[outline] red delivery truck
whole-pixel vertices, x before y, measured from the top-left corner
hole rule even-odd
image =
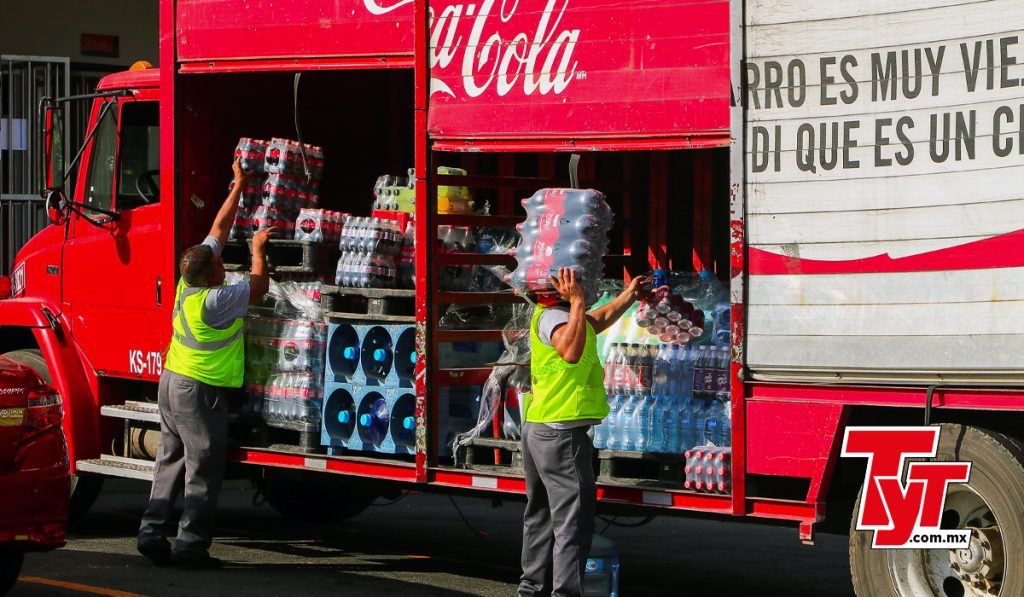
[[[369,217],[377,175],[414,172],[382,181],[414,222],[415,282],[408,288],[354,288],[336,283],[334,266],[345,254],[281,239],[271,243],[273,275],[283,284],[321,276],[316,324],[326,326],[315,423],[281,424],[254,405],[279,402],[267,378],[246,387],[232,430],[231,460],[262,483],[272,506],[301,516],[304,491],[331,495],[333,516],[354,516],[382,492],[425,487],[499,495],[525,492],[514,441],[503,437],[500,414],[454,458],[451,437],[472,427],[496,357],[485,350],[506,338],[505,323],[529,307],[506,288],[459,281],[472,268],[513,268],[514,258],[465,241],[524,221],[520,199],[544,187],[600,188],[616,215],[605,263],[609,279],[660,269],[702,273],[699,286],[718,293],[719,336],[695,335],[678,414],[707,421],[709,404],[727,408],[725,438],[698,433],[673,453],[598,449],[600,504],[644,514],[697,514],[793,524],[807,543],[817,530],[850,532],[851,577],[859,594],[1019,594],[1024,592],[1024,457],[1020,267],[1014,175],[1021,165],[1019,45],[1004,25],[1022,10],[1007,0],[998,20],[980,2],[920,3],[899,9],[872,3],[539,0],[510,3],[395,0],[248,4],[243,12],[227,1],[162,0],[160,66],[111,75],[85,100],[93,103],[89,132],[78,158],[76,195],[64,199],[59,188],[70,165],[47,160],[53,221],[20,252],[0,314],[2,351],[38,350],[64,400],[76,511],[86,511],[104,475],[148,478],[157,435],[155,389],[169,332],[178,252],[202,240],[225,192],[230,152],[240,138],[293,138],[323,149],[324,166],[317,207]],[[283,317],[257,310],[248,329],[247,358],[283,345],[268,329]],[[49,141],[62,143],[62,100],[42,110]],[[693,477],[702,448],[714,456],[714,485]],[[395,383],[371,356],[416,366]],[[606,343],[658,343],[657,338],[623,334]],[[343,371],[349,359],[370,359],[371,369]],[[232,246],[239,270],[246,264],[242,238]],[[570,174],[571,153],[583,156]]]

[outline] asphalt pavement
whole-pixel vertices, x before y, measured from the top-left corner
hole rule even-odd
[[[326,525],[289,522],[266,505],[253,504],[254,491],[245,482],[235,481],[226,484],[218,517],[218,536],[211,552],[228,563],[224,570],[199,572],[153,567],[135,551],[135,534],[149,489],[144,482],[109,481],[91,513],[71,532],[67,547],[51,553],[30,554],[11,597],[93,595],[292,595],[513,596],[517,582],[523,502],[436,494],[407,493],[396,503],[376,505],[345,523]],[[621,595],[733,595],[852,596],[845,536],[818,535],[816,546],[801,545],[795,526],[762,526],[723,521],[662,516],[643,526],[630,528],[598,522],[598,529],[618,543],[622,553]],[[632,524],[642,520],[622,517],[616,522]],[[311,503],[309,508],[330,508],[329,503]]]

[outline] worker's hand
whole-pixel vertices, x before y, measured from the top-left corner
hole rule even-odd
[[[235,186],[239,188],[243,188],[253,176],[253,172],[248,172],[242,169],[239,158],[236,158],[232,165]]]
[[[644,288],[651,283],[651,277],[645,274],[632,278],[623,293],[626,294],[634,301],[642,299],[650,292]]]
[[[277,227],[269,227],[254,233],[252,240],[252,248],[253,252],[259,251],[263,250],[267,243],[269,238],[277,231]]]
[[[576,275],[576,271],[571,268],[563,267],[558,270],[558,277],[550,276],[552,284],[563,300],[570,302],[570,304],[583,304],[585,299],[582,286],[577,282]]]

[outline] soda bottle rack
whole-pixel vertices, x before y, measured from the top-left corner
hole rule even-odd
[[[333,243],[311,243],[289,239],[272,239],[268,241],[266,252],[268,268],[271,273],[304,273],[313,274],[332,270],[339,251]],[[227,271],[247,271],[251,263],[251,240],[232,239],[227,241],[223,254],[224,266]]]
[[[413,388],[416,362],[415,326],[380,322],[359,324],[329,323],[327,339],[327,365],[325,369],[325,383],[348,383],[363,386]]]
[[[415,454],[415,436],[418,425],[415,416],[415,394],[411,388],[368,386],[344,383],[327,383],[325,387],[321,434],[321,444],[333,448],[342,447],[349,451],[405,455]]]
[[[677,489],[683,488],[684,482],[684,469],[687,461],[683,454],[610,450],[596,450],[599,463],[598,481],[610,485],[659,487]]]

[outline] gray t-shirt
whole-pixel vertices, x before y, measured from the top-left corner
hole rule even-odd
[[[538,322],[538,336],[542,343],[548,346],[553,346],[552,334],[559,327],[567,323],[569,319],[569,309],[562,307],[552,307],[547,309],[542,313]],[[600,424],[601,421],[597,419],[585,419],[582,420],[546,423],[550,428],[558,430],[566,430],[580,427]]]
[[[226,329],[232,325],[235,319],[240,317],[244,318],[248,309],[250,293],[249,283],[244,282],[237,284],[213,287],[206,297],[203,313],[203,320],[206,324],[215,329]],[[222,248],[217,238],[209,235],[202,244],[211,248],[215,256],[220,256]]]

